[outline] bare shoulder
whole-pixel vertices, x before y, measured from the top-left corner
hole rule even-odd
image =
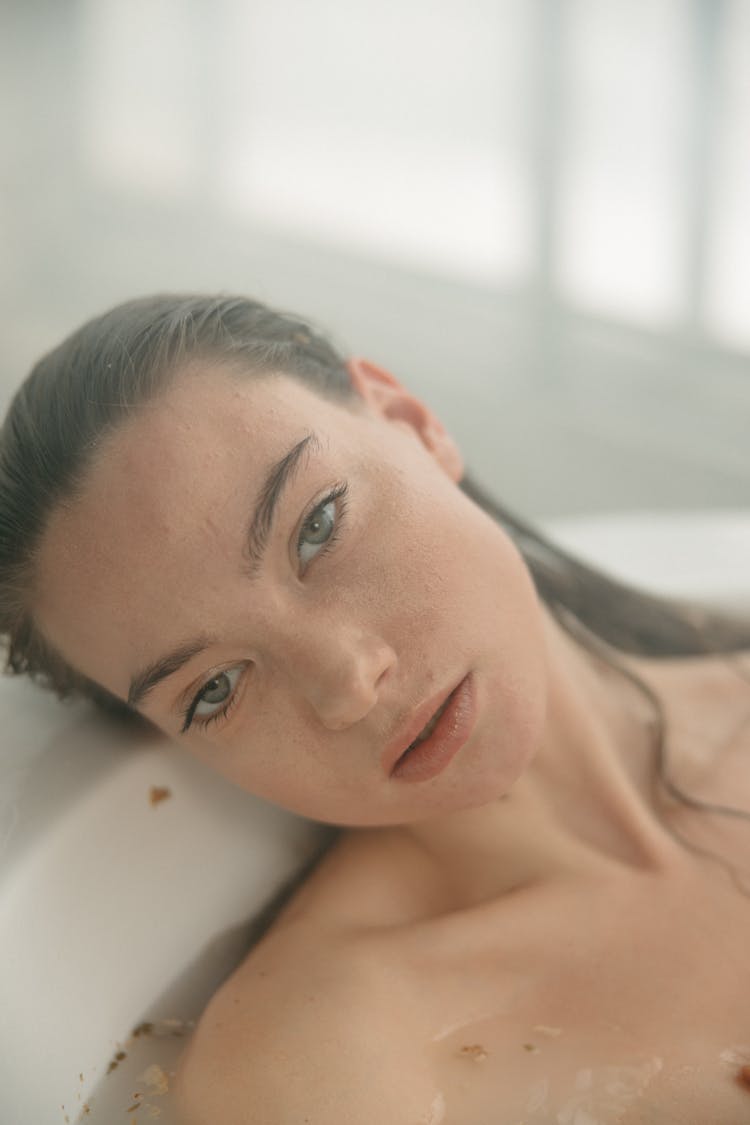
[[[189,1125],[297,1125],[372,1125],[414,1123],[424,1114],[436,1092],[407,1027],[409,1007],[398,1000],[398,987],[374,954],[372,943],[352,935],[329,934],[324,942],[305,925],[291,926],[258,949],[215,995],[204,1013],[181,1061],[174,1088],[180,1122]]]

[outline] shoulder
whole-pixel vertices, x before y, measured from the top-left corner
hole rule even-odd
[[[339,934],[323,942],[305,926],[290,927],[253,956],[229,979],[208,1005],[183,1056],[173,1088],[180,1119],[186,1125],[289,1125],[303,1121],[312,1125],[376,1125],[416,1121],[436,1092],[424,1065],[420,1068],[415,1037],[407,1031],[408,1007],[398,1004],[398,989],[375,955],[371,942]]]

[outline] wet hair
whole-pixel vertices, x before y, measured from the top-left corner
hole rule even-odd
[[[128,301],[86,323],[37,363],[12,400],[0,434],[0,634],[7,646],[6,668],[11,673],[26,674],[63,697],[84,694],[115,712],[127,706],[69,666],[38,630],[30,604],[36,553],[50,515],[56,507],[75,496],[102,441],[144,404],[158,396],[186,366],[220,362],[225,369],[246,375],[291,374],[321,394],[341,399],[355,397],[343,359],[323,336],[299,318],[277,312],[247,298],[161,295]]]
[[[351,403],[358,401],[341,354],[308,322],[243,297],[225,296],[161,295],[127,302],[88,322],[38,362],[13,398],[0,434],[0,638],[5,642],[7,672],[29,676],[63,697],[83,694],[107,709],[133,715],[128,706],[68,665],[43,636],[34,619],[31,595],[37,550],[53,510],[76,496],[101,442],[144,404],[162,393],[179,374],[202,363],[218,364],[244,378],[284,374],[297,379],[324,396]],[[563,550],[533,526],[500,504],[467,475],[460,484],[465,493],[506,529],[524,557],[541,599],[571,636],[594,655],[635,683],[652,703],[656,722],[656,766],[659,779],[676,798],[699,808],[749,815],[692,799],[674,786],[665,770],[665,716],[658,697],[620,659],[617,652],[659,657],[737,653],[750,648],[750,618],[646,593],[614,579]],[[284,885],[256,921],[251,945],[257,943],[311,869],[310,863]],[[325,825],[320,836],[325,845],[313,856],[314,865],[336,838],[339,831]]]
[[[27,675],[61,695],[86,695],[112,710],[127,710],[127,706],[70,666],[44,637],[34,620],[31,593],[37,551],[52,511],[75,496],[102,441],[143,405],[162,393],[186,369],[210,362],[244,378],[282,374],[296,378],[320,394],[341,401],[358,402],[341,353],[311,323],[244,297],[166,294],[129,301],[86,323],[38,362],[13,398],[0,434],[0,636],[6,643],[8,672]],[[738,652],[750,648],[750,619],[639,591],[580,561],[494,499],[468,475],[461,481],[462,490],[505,528],[523,555],[539,594],[556,618],[580,643],[602,655],[604,650],[659,657]]]

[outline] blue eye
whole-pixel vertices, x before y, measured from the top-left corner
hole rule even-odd
[[[336,530],[345,510],[345,498],[348,486],[344,483],[332,491],[316,506],[305,520],[301,528],[297,545],[297,553],[302,565],[303,571],[316,555],[330,548],[337,539]]]
[[[330,549],[337,540],[346,509],[347,483],[342,483],[330,491],[310,512],[301,526],[296,549],[303,573],[314,557]],[[185,710],[181,733],[186,733],[193,723],[199,727],[206,727],[212,722],[226,717],[238,698],[237,687],[246,665],[242,664],[218,672],[205,682]]]
[[[206,726],[211,720],[226,716],[234,700],[236,687],[243,670],[243,664],[219,672],[207,681],[193,699],[186,713],[182,729],[183,733],[188,730],[195,718],[199,726]]]

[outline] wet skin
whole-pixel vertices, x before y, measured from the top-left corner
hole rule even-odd
[[[449,1120],[486,1125],[487,1106],[525,1110],[535,1071],[514,1094],[505,1047],[525,1026],[566,1024],[565,1050],[558,1049],[559,1105],[579,1068],[664,1063],[643,1081],[665,1083],[663,1113],[674,1103],[674,1068],[692,1056],[684,1029],[697,1022],[713,1056],[743,1039],[742,1011],[733,1009],[741,942],[748,925],[747,902],[715,884],[715,872],[676,840],[670,825],[731,853],[743,828],[699,824],[654,794],[650,717],[639,694],[579,651],[539,604],[525,566],[507,535],[458,490],[462,457],[432,412],[374,365],[356,361],[350,368],[358,399],[352,406],[325,400],[284,375],[246,382],[217,369],[189,371],[103,443],[77,497],[55,513],[41,543],[33,605],[44,633],[72,664],[123,698],[136,691],[142,712],[234,783],[305,815],[355,827],[293,903],[265,944],[219,995],[207,1014],[190,1063],[196,1105],[211,1069],[275,1036],[279,1074],[290,1041],[315,1060],[326,1028],[361,1053],[363,1085],[376,1044],[386,1041],[403,1067],[392,1091],[398,1111],[437,1115],[435,1092],[451,1090]],[[664,695],[679,733],[673,764],[701,791],[734,804],[750,789],[741,738],[722,758],[690,756],[691,744],[720,747],[747,707],[746,689],[712,662],[641,663],[637,667]],[[380,755],[420,704],[469,675],[476,693],[476,721],[471,737],[446,770],[426,783],[403,784],[384,773]],[[439,1037],[451,1023],[463,1025],[469,1048],[475,1032],[504,1064],[485,1087],[472,1079],[461,1110],[454,1055],[440,1056]],[[692,974],[712,972],[711,998],[680,1009],[666,993],[660,1009],[647,1007],[678,951]],[[293,463],[268,530],[264,556],[248,530],[269,469],[291,454]],[[622,911],[624,942],[592,921],[603,901]],[[309,1027],[297,1012],[288,1027],[278,1015],[304,988],[314,999]],[[510,963],[536,982],[523,1007],[507,992]],[[316,1071],[330,1075],[320,1094],[331,1122],[330,1088],[343,1089],[336,1056],[326,1057]],[[695,1077],[698,1091],[725,1077],[715,1059],[712,1073]],[[640,934],[653,957],[631,958],[632,936]],[[247,1069],[247,1098],[258,1095],[259,1074]],[[581,965],[594,982],[582,1006]],[[207,1119],[232,1120],[218,1102]],[[494,1023],[478,1011],[489,997]],[[355,1120],[343,1099],[340,1121]],[[704,908],[718,920],[707,932]]]
[[[44,540],[35,593],[35,612],[45,634],[76,667],[125,699],[133,678],[173,650],[203,640],[205,647],[139,701],[144,713],[222,773],[253,792],[321,820],[360,825],[397,823],[472,804],[508,788],[538,742],[544,715],[545,679],[542,615],[525,568],[511,542],[455,485],[462,465],[450,439],[426,409],[368,366],[360,380],[370,396],[355,409],[330,403],[286,377],[241,382],[219,372],[183,378],[160,401],[148,406],[104,444],[77,500],[54,515]],[[469,770],[462,775],[422,789],[393,785],[380,765],[383,748],[419,705],[440,691],[448,692],[470,672],[474,678],[481,711]],[[266,471],[312,433],[279,500],[262,564],[248,558],[247,529]],[[180,733],[198,691],[224,673],[234,691],[227,716],[210,702],[220,698],[226,679],[198,709],[187,732]],[[345,487],[346,492],[316,514],[335,523],[329,541],[305,524],[326,496]]]

